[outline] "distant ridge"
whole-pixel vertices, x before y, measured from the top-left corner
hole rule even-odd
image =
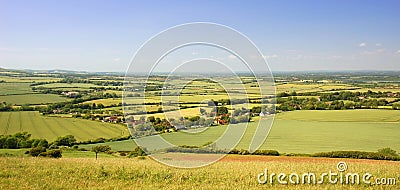
[[[304,70],[300,71],[272,71],[272,75],[291,74],[312,74],[310,75],[317,74],[315,75],[324,74],[356,74],[356,75],[369,73],[370,74],[383,75],[387,74],[394,75],[400,75],[400,70]],[[125,72],[100,72],[80,71],[60,69],[41,70],[29,69],[8,69],[0,67],[0,71],[21,72],[39,74],[37,73],[48,74],[61,74],[94,75],[108,75],[112,76],[119,75],[117,76],[125,75]],[[168,72],[154,72],[151,74],[162,75],[168,75]],[[137,73],[131,73],[128,75],[147,75],[147,73],[139,72]],[[237,71],[236,74],[250,74],[249,72]],[[203,74],[199,73],[193,72],[195,73],[176,73],[180,75],[191,74]],[[225,73],[212,73],[215,75],[223,74]],[[265,74],[263,73],[256,73],[259,74]],[[211,73],[206,73],[209,74]]]

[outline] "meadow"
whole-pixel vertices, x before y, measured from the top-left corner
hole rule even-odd
[[[376,179],[391,178],[400,179],[400,162],[364,160],[290,157],[248,156],[229,155],[218,162],[205,167],[192,169],[180,169],[167,166],[154,161],[147,157],[131,158],[100,158],[96,160],[92,158],[63,158],[57,159],[35,158],[0,158],[0,189],[195,189],[261,189],[265,188],[272,189],[400,189],[400,184],[390,185],[365,184],[361,181],[360,185],[354,184],[341,184],[338,180],[337,184],[329,184],[326,176],[323,184],[290,184],[284,185],[278,184],[276,176],[272,184],[260,184],[257,180],[257,176],[267,168],[270,176],[273,173],[284,173],[288,175],[294,172],[300,175],[307,172],[312,172],[318,176],[329,171],[338,172],[336,166],[340,160],[348,164],[347,172],[357,173],[361,176],[368,171],[373,177],[369,179],[373,184]]]
[[[129,133],[126,127],[118,124],[102,123],[97,121],[93,121],[81,119],[43,116],[37,112],[31,111],[33,112],[0,112],[0,119],[2,122],[0,129],[1,134],[12,134],[25,131],[29,132],[33,138],[44,138],[51,142],[57,138],[55,137],[64,136],[70,134],[75,136],[78,141],[82,141],[100,138],[110,138],[123,136],[127,136]]]

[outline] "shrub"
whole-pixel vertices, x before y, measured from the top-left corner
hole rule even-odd
[[[88,149],[84,148],[79,148],[76,150],[81,151],[88,151]]]
[[[55,145],[60,146],[71,146],[75,144],[76,142],[76,140],[74,136],[72,135],[67,135],[63,137],[58,137],[54,142]]]
[[[38,156],[42,153],[46,152],[46,148],[42,147],[34,147],[33,149],[32,147],[29,151],[29,155],[34,156],[32,157],[36,157]]]
[[[59,147],[55,144],[51,144],[49,147],[49,149],[58,149]]]
[[[275,156],[279,156],[280,154],[278,151],[274,150],[257,150],[251,154],[256,155],[266,155]]]
[[[394,150],[388,147],[389,148],[383,148],[378,150],[378,154],[379,153],[389,156],[394,156],[394,157],[398,156],[397,152]]]
[[[140,147],[137,147],[134,149],[135,150],[129,153],[129,157],[130,157],[146,156],[147,155],[145,151]]]
[[[61,158],[62,156],[62,151],[58,149],[52,149],[54,150],[50,150],[47,152],[43,152],[39,154],[39,156],[51,158]]]
[[[345,158],[364,159],[384,160],[393,160],[395,161],[400,160],[400,157],[392,155],[391,155],[384,151],[385,150],[380,149],[381,151],[379,152],[373,152],[353,151],[336,151],[328,152],[316,153],[311,156],[316,157],[320,157],[339,158]],[[394,154],[392,153],[394,152],[390,151],[391,154]],[[385,152],[386,153],[381,153],[383,152]]]

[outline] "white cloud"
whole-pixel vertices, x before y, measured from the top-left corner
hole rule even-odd
[[[396,53],[396,54],[400,54],[400,50],[399,49]]]
[[[17,51],[17,49],[13,48],[4,47],[0,47],[0,51],[8,52],[13,51]]]
[[[119,62],[120,60],[120,58],[114,58],[114,60],[113,58],[114,62]]]
[[[236,56],[231,54],[227,57],[230,59],[236,59]]]
[[[379,43],[374,44],[378,47],[383,46],[381,45],[383,44]]]
[[[362,42],[364,43],[360,43],[359,46],[360,47],[365,47],[366,45],[366,43]]]
[[[279,56],[275,54],[271,54],[273,55],[263,55],[263,58],[266,59],[271,59],[276,58]]]

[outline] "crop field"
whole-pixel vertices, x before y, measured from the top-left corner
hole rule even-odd
[[[257,181],[257,176],[267,168],[269,173],[284,173],[288,175],[294,172],[300,174],[307,172],[315,173],[319,178],[321,174],[331,171],[337,172],[336,166],[339,161],[347,162],[348,168],[345,174],[349,171],[361,175],[368,172],[373,176],[370,181],[374,182],[377,178],[394,178],[399,180],[400,162],[342,159],[287,157],[249,156],[228,155],[220,161],[207,167],[192,169],[184,169],[172,168],[158,163],[146,157],[136,158],[101,158],[97,160],[93,158],[63,158],[57,159],[35,158],[0,158],[0,189],[121,189],[190,189],[194,188],[211,189],[261,189],[265,188],[272,189],[363,189],[400,189],[400,183],[390,185],[364,184],[360,178],[361,184],[342,184],[338,181],[330,185],[326,176],[323,184],[292,184],[282,185],[278,183],[275,175],[273,183],[261,184]]]
[[[278,84],[276,85],[277,93],[284,92],[294,92],[292,91],[301,92],[320,92],[336,90],[338,91],[343,90],[351,90],[361,88],[359,87],[358,87],[346,84],[317,84],[297,83],[286,83],[284,84]]]
[[[110,138],[128,135],[128,131],[123,125],[104,123],[80,119],[41,116],[38,112],[0,112],[0,119],[2,122],[0,129],[1,134],[12,134],[25,131],[31,133],[33,138],[44,138],[50,141],[54,141],[56,137],[63,136],[70,134],[75,136],[78,141],[94,139],[102,137],[105,138]]]
[[[26,94],[33,93],[29,85],[29,83],[0,83],[0,87],[1,91],[0,90],[0,95],[11,95],[22,94]]]
[[[91,104],[95,103],[96,104],[103,104],[105,106],[109,106],[115,104],[113,105],[117,105],[121,103],[122,103],[122,99],[114,98],[110,98],[108,99],[103,99],[93,100],[84,102],[82,103],[87,103]]]
[[[8,83],[26,83],[43,82],[56,82],[61,80],[61,78],[45,77],[14,77],[4,76],[0,76],[0,80],[2,80]]]
[[[64,88],[78,88],[89,89],[91,87],[99,87],[98,85],[83,83],[52,83],[50,84],[46,84],[37,86],[39,89],[39,87],[55,89]]]
[[[59,95],[51,94],[39,94],[32,91],[29,83],[0,83],[0,102],[5,102],[14,105],[19,105],[28,104],[33,105],[44,104],[62,102],[67,101],[68,99]]]
[[[399,111],[391,110],[363,109],[358,110],[333,110],[325,111],[317,110],[306,110],[291,112],[286,112],[278,114],[276,118],[278,121],[283,120],[311,121],[330,122],[362,122],[369,123],[373,122],[380,123],[391,123],[400,124],[400,115]],[[399,124],[399,130],[400,126]]]
[[[9,103],[13,105],[22,105],[27,104],[31,105],[46,104],[51,103],[64,102],[68,100],[68,98],[53,94],[20,94],[18,95],[14,95],[0,96],[0,101]]]

